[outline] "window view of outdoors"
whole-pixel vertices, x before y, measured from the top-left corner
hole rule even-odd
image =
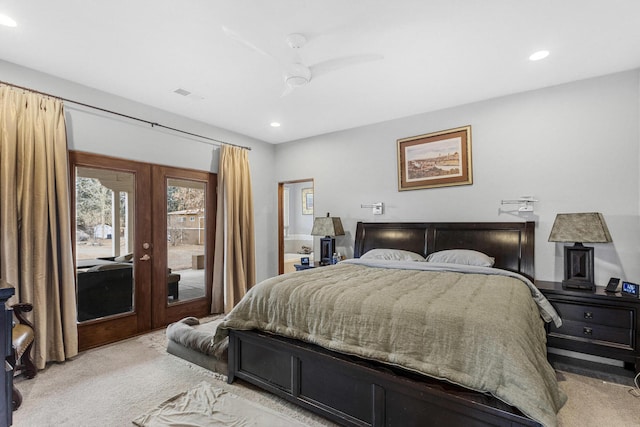
[[[133,222],[134,174],[126,172],[78,167],[76,171],[76,249],[78,322],[133,311],[134,291],[132,253],[133,243]]]
[[[167,235],[168,295],[168,299],[171,303],[205,296],[205,230],[206,184],[201,182],[177,179],[167,179]]]

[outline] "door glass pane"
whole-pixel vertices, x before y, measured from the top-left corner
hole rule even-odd
[[[205,296],[205,259],[206,235],[205,230],[206,184],[203,182],[169,178],[167,182],[167,265],[167,288],[168,302],[173,303],[198,298]]]
[[[83,167],[76,167],[76,249],[78,322],[134,311],[133,243],[134,227],[133,215],[134,199],[134,173]]]

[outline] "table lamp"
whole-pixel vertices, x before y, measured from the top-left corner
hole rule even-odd
[[[330,217],[330,213],[327,213],[326,217],[315,217],[311,235],[316,236],[323,236],[320,240],[321,252],[320,265],[327,265],[332,263],[332,256],[335,251],[335,241],[334,236],[340,236],[345,234],[343,228],[341,221],[339,217]]]
[[[604,243],[613,242],[602,213],[563,213],[556,216],[548,241],[553,242],[574,242],[573,246],[564,246],[564,273],[563,288],[590,290],[595,290],[594,275],[594,247],[584,247],[583,243]]]

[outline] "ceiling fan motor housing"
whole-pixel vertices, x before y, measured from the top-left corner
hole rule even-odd
[[[290,71],[286,74],[285,79],[286,84],[292,87],[297,87],[305,85],[309,83],[311,79],[311,73],[310,69],[306,66],[300,63],[296,63],[291,65]]]

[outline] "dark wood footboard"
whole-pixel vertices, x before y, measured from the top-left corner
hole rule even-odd
[[[239,331],[231,330],[229,338],[229,383],[239,378],[342,425],[349,426],[443,426],[447,425],[482,426],[539,426],[540,424],[524,416],[516,409],[490,396],[393,368],[356,358],[335,353],[316,346],[258,331]]]

